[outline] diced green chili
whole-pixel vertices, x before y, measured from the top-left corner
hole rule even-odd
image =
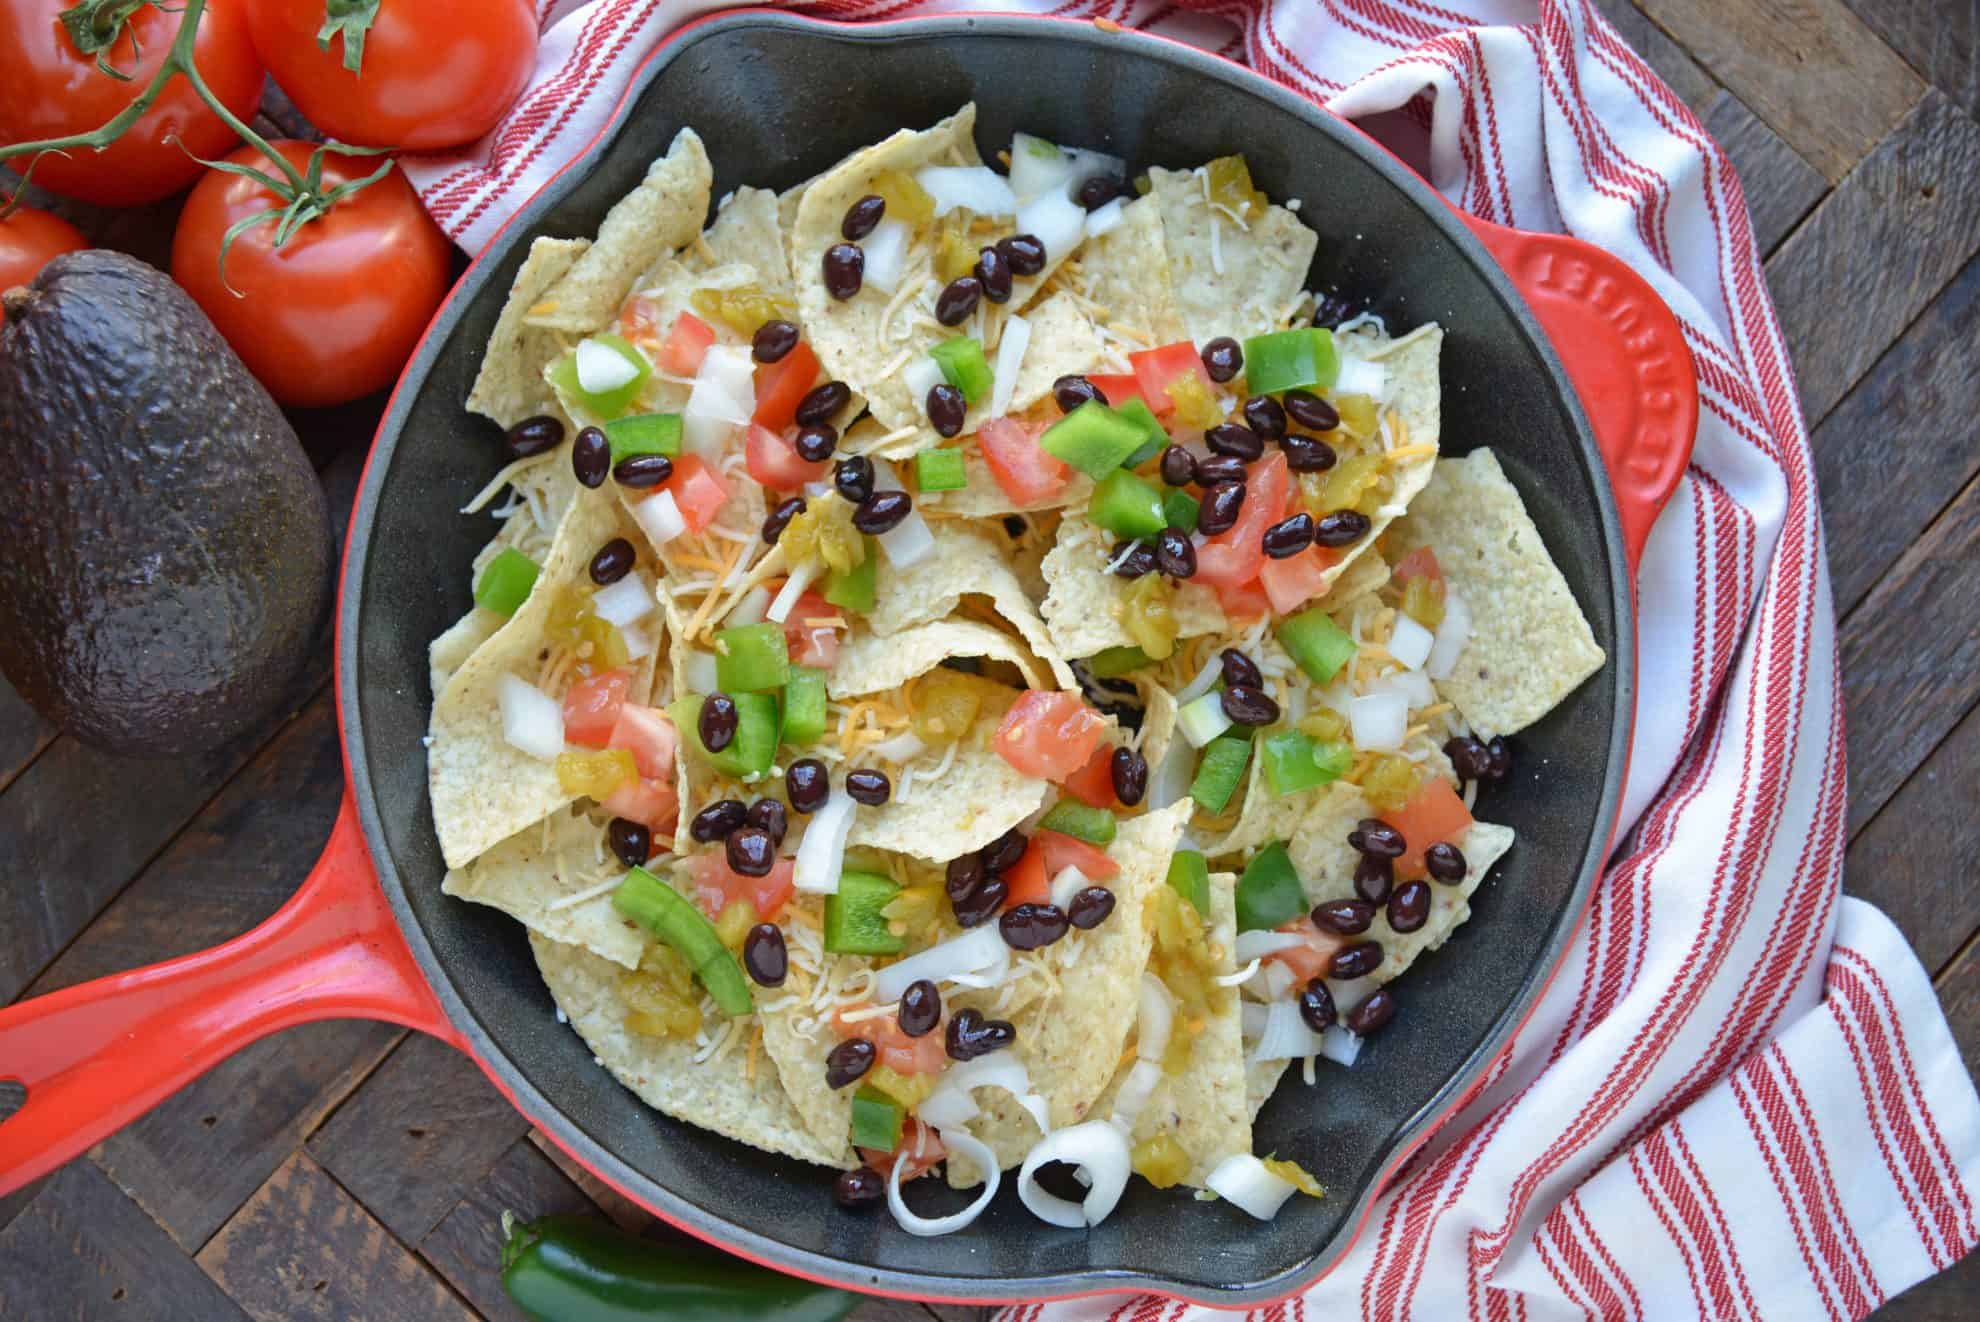
[[[1276,628],[1277,637],[1288,653],[1310,679],[1319,684],[1327,684],[1359,650],[1352,637],[1336,625],[1323,609],[1315,606],[1283,619]]]
[[[1272,794],[1280,796],[1332,782],[1347,772],[1353,766],[1354,750],[1349,743],[1320,741],[1297,729],[1281,729],[1265,735],[1258,742],[1263,771]]]
[[[977,403],[991,391],[993,375],[980,342],[974,338],[958,336],[934,345],[930,352],[949,384],[957,388],[969,404]]]
[[[700,695],[687,695],[668,705],[669,715],[689,747],[715,769],[729,775],[740,777],[766,774],[773,764],[778,743],[779,719],[776,698],[769,694],[735,693],[729,695],[736,706],[738,717],[737,732],[729,745],[718,752],[710,752],[700,740],[697,720],[704,698]]]
[[[1300,915],[1308,908],[1304,891],[1283,842],[1273,842],[1253,857],[1240,876],[1234,892],[1239,931],[1276,928]]]
[[[823,948],[830,953],[881,955],[898,953],[905,947],[905,938],[891,931],[884,909],[902,889],[887,877],[862,871],[847,870],[841,872],[838,891],[825,897],[823,928]]]
[[[1060,800],[1038,823],[1040,829],[1056,831],[1102,848],[1110,844],[1115,839],[1117,824],[1114,813],[1104,808],[1094,807],[1069,796]]]
[[[1134,423],[1142,429],[1142,439],[1139,445],[1122,460],[1121,467],[1134,468],[1161,452],[1169,443],[1170,438],[1160,422],[1142,399],[1137,397],[1124,400],[1114,411],[1123,418]]]
[[[1212,740],[1204,750],[1190,789],[1191,798],[1209,813],[1222,812],[1241,782],[1251,751],[1250,738],[1226,734]]]
[[[718,688],[730,694],[770,692],[781,688],[789,678],[790,658],[782,625],[770,622],[716,630],[714,636]]]
[[[615,465],[623,459],[634,455],[655,454],[678,458],[682,450],[683,420],[679,413],[640,414],[608,421],[602,427],[610,446],[611,460]]]
[[[966,488],[968,483],[963,451],[953,448],[930,448],[918,452],[915,457],[917,482],[920,490],[924,492],[959,490]]]
[[[1209,870],[1204,854],[1193,850],[1177,850],[1172,856],[1167,875],[1167,883],[1193,905],[1199,914],[1207,915],[1209,904]]]
[[[537,563],[513,547],[504,547],[484,568],[475,583],[473,595],[477,605],[504,615],[513,615],[526,600],[540,573]]]
[[[869,536],[866,540],[865,553],[859,565],[848,571],[832,570],[828,573],[822,594],[827,603],[862,614],[870,613],[875,607],[878,557],[874,539]]]
[[[1167,525],[1162,496],[1155,486],[1128,470],[1116,468],[1100,479],[1089,502],[1088,519],[1097,526],[1124,538],[1151,538],[1160,534]]]
[[[575,349],[565,355],[550,368],[551,385],[561,394],[572,398],[588,412],[601,419],[615,419],[624,414],[652,374],[651,364],[635,346],[616,334],[602,333],[590,338],[595,342],[615,352],[635,368],[635,376],[625,384],[605,391],[589,392],[581,386],[577,374]]]
[[[745,975],[734,955],[724,946],[714,925],[694,904],[642,867],[633,867],[611,897],[615,909],[664,941],[685,959],[705,989],[728,1016],[748,1015],[754,1007]]]
[[[1087,660],[1087,668],[1094,677],[1104,679],[1121,677],[1147,666],[1154,664],[1154,660],[1141,648],[1130,645],[1121,645],[1104,649]]]
[[[905,1109],[898,1100],[870,1085],[862,1085],[854,1095],[851,1108],[850,1139],[854,1147],[892,1153],[899,1145],[904,1127]]]
[[[1333,385],[1338,373],[1338,358],[1331,331],[1323,328],[1300,328],[1248,338],[1244,344],[1244,364],[1247,386],[1253,394],[1277,394],[1293,388],[1327,389]]]
[[[1163,496],[1164,514],[1167,526],[1177,528],[1187,534],[1196,531],[1201,503],[1181,488],[1169,488]]]
[[[800,747],[815,743],[824,736],[827,720],[827,697],[825,672],[821,669],[794,665],[783,690],[781,709],[782,723],[779,742]]]
[[[1145,434],[1140,425],[1096,400],[1089,400],[1050,426],[1041,436],[1039,444],[1047,453],[1098,480],[1116,469],[1145,442]]]

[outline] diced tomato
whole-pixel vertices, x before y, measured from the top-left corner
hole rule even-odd
[[[1113,784],[1111,767],[1114,748],[1110,743],[1102,742],[1084,766],[1064,779],[1061,783],[1064,789],[1085,804],[1094,807],[1112,809],[1118,802]]]
[[[661,369],[673,375],[691,377],[697,373],[709,346],[715,341],[715,330],[691,312],[682,311],[677,317],[665,341],[658,351],[657,362]]]
[[[1288,467],[1283,453],[1275,449],[1250,469],[1246,494],[1236,523],[1229,529],[1209,538],[1198,549],[1198,570],[1194,580],[1215,587],[1244,585],[1256,578],[1265,560],[1262,544],[1263,534],[1281,518],[1290,483]]]
[[[1269,958],[1285,964],[1302,986],[1313,978],[1327,976],[1334,954],[1350,943],[1348,938],[1317,928],[1308,917],[1303,917],[1280,926],[1277,930],[1303,937],[1303,944],[1273,954]]]
[[[1415,577],[1423,576],[1440,583],[1444,577],[1433,550],[1428,546],[1419,547],[1405,555],[1393,566],[1392,577],[1396,582],[1405,584]]]
[[[1060,780],[1085,766],[1104,735],[1105,723],[1077,694],[1031,690],[1021,695],[1007,712],[995,736],[994,747],[1020,774],[1046,780]]]
[[[768,875],[761,877],[746,877],[729,869],[724,851],[719,849],[694,856],[692,875],[695,901],[709,917],[716,917],[732,901],[747,900],[754,906],[761,921],[774,921],[792,894],[794,886],[794,858],[779,858]]]
[[[1157,414],[1166,414],[1176,406],[1166,389],[1179,378],[1195,375],[1207,390],[1212,384],[1194,343],[1186,340],[1129,355],[1141,396]]]
[[[1236,586],[1217,585],[1213,589],[1231,627],[1249,624],[1269,614],[1271,604],[1263,587],[1255,580]]]
[[[678,793],[672,784],[662,780],[638,778],[620,783],[600,805],[613,815],[647,825],[657,840],[671,838],[677,824],[679,805]]]
[[[844,619],[844,613],[816,592],[808,589],[797,598],[783,624],[787,649],[794,664],[830,670],[835,662],[841,639],[838,625],[817,622]],[[769,581],[764,585],[774,596],[783,584],[783,579]]]
[[[756,372],[757,401],[751,422],[778,432],[794,424],[798,404],[816,383],[820,370],[820,363],[815,353],[807,343],[800,341],[784,358],[773,364],[762,366]]]
[[[901,1176],[904,1182],[924,1175],[946,1158],[946,1149],[933,1128],[922,1123],[916,1117],[908,1116],[904,1122],[900,1147],[895,1153],[863,1148],[857,1149],[864,1164],[884,1175],[891,1171],[897,1160],[905,1163]]]
[[[977,433],[979,447],[995,479],[1008,497],[1017,505],[1029,505],[1056,496],[1066,486],[1072,471],[1070,467],[1041,448],[1036,441],[1044,427],[1028,427],[1009,418],[986,420]]]
[[[1091,844],[1057,831],[1039,830],[1032,836],[1031,847],[1041,851],[1046,878],[1055,879],[1066,867],[1076,867],[1088,878],[1097,882],[1118,875],[1121,866],[1103,850]]]
[[[1158,392],[1152,399],[1142,389],[1139,378],[1133,373],[1121,374],[1088,374],[1087,379],[1102,392],[1110,406],[1118,407],[1130,399],[1139,399],[1158,415],[1173,410],[1174,402],[1166,394]]]
[[[1281,615],[1289,614],[1306,601],[1321,594],[1325,586],[1325,576],[1338,560],[1338,552],[1331,548],[1309,545],[1297,555],[1284,559],[1266,559],[1259,569],[1259,582],[1269,600],[1272,611]]]
[[[620,333],[630,340],[650,344],[659,337],[658,308],[654,301],[645,297],[635,295],[627,300],[619,313],[618,326]]]
[[[607,748],[610,735],[625,703],[632,678],[631,669],[623,667],[576,681],[565,694],[562,707],[566,742],[596,748]]]
[[[729,497],[730,491],[718,473],[698,455],[684,454],[674,460],[674,475],[655,490],[671,491],[689,532],[701,532],[714,521],[719,510]]]
[[[746,461],[749,474],[764,487],[786,492],[800,490],[805,484],[823,479],[830,461],[809,462],[800,457],[792,440],[759,424],[751,424],[746,439]]]
[[[1046,867],[1044,846],[1034,837],[1018,861],[1002,874],[1007,887],[1005,908],[1025,903],[1044,905],[1050,901],[1050,875]]]
[[[1470,828],[1474,819],[1449,781],[1434,777],[1424,783],[1401,809],[1380,814],[1381,819],[1396,828],[1404,836],[1405,852],[1395,860],[1394,871],[1398,879],[1414,879],[1425,875],[1424,854],[1430,845],[1442,842],[1458,843]]]
[[[842,1038],[862,1037],[873,1043],[877,1050],[879,1062],[904,1075],[940,1072],[948,1063],[942,1032],[931,1032],[918,1037],[911,1037],[901,1030],[896,1017],[889,1015],[847,1022],[840,1016],[865,1006],[859,1004],[834,1013],[833,1026]]]
[[[659,709],[626,702],[622,707],[606,741],[606,747],[626,749],[633,752],[639,775],[671,784],[676,778],[676,757],[679,743],[677,731],[666,714]]]

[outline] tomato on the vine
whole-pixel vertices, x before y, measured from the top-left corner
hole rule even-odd
[[[148,3],[134,9],[102,58],[128,80],[120,80],[98,68],[98,55],[81,53],[59,19],[74,0],[11,0],[0,7],[0,50],[9,52],[0,81],[0,146],[90,132],[111,120],[145,90],[165,59],[182,22],[178,9]],[[106,205],[135,205],[158,200],[188,187],[203,171],[196,157],[215,157],[237,144],[235,133],[202,101],[183,77],[174,78],[144,115],[108,147],[44,154],[33,169],[33,181],[56,193]],[[210,0],[194,45],[194,61],[209,88],[231,112],[246,121],[259,107],[265,77],[237,0]],[[13,168],[25,171],[28,162],[18,159]]]
[[[538,39],[535,6],[528,0],[382,0],[366,30],[360,14],[341,20],[342,26],[321,46],[317,34],[325,28],[326,0],[248,0],[247,13],[254,44],[279,85],[312,123],[334,137],[350,143],[427,151],[476,141],[492,129],[525,86],[535,62]],[[362,60],[358,73],[347,68],[355,26]]]
[[[284,201],[256,180],[213,171],[190,193],[174,235],[172,272],[273,396],[284,405],[319,406],[345,402],[384,387],[396,378],[451,282],[451,251],[446,238],[424,211],[403,172],[395,168],[378,181],[337,202],[325,215],[301,225],[279,248],[273,244],[280,224],[273,218],[242,231],[221,261],[223,238],[236,221],[283,207]],[[370,175],[379,159],[329,153],[324,160],[322,183],[326,191]],[[297,171],[305,171],[312,148],[308,143],[284,141],[272,144]],[[225,159],[272,174],[280,173],[258,150],[245,146]]]
[[[21,207],[0,219],[0,293],[31,281],[46,263],[62,253],[88,247],[86,238],[69,223],[47,212]],[[0,311],[0,325],[4,325],[5,315]]]

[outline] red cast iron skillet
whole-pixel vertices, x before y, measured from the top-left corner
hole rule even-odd
[[[848,27],[753,11],[694,24],[653,52],[605,131],[506,226],[441,309],[393,398],[376,440],[349,532],[339,616],[336,674],[350,791],[322,861],[291,903],[257,929],[217,949],[64,991],[0,1012],[0,1075],[27,1085],[25,1106],[0,1127],[0,1195],[53,1170],[248,1042],[321,1017],[370,1017],[418,1028],[470,1052],[513,1103],[575,1158],[665,1219],[768,1266],[869,1291],[941,1299],[1018,1300],[1141,1287],[1224,1306],[1263,1301],[1308,1285],[1345,1255],[1384,1182],[1438,1122],[1471,1093],[1553,975],[1611,843],[1633,711],[1633,568],[1652,521],[1685,465],[1696,421],[1696,382],[1674,318],[1639,277],[1591,246],[1468,221],[1370,140],[1309,102],[1235,65],[1155,38],[1027,17],[954,17]],[[1609,655],[1608,665],[1547,719],[1519,736],[1516,774],[1481,794],[1480,816],[1515,826],[1520,841],[1473,901],[1473,919],[1397,987],[1402,1012],[1349,1071],[1323,1066],[1319,1088],[1284,1085],[1259,1118],[1255,1148],[1298,1158],[1327,1186],[1324,1199],[1294,1199],[1271,1224],[1136,1183],[1110,1221],[1088,1234],[1042,1225],[1008,1192],[967,1232],[916,1240],[882,1215],[849,1215],[832,1204],[829,1173],[742,1147],[652,1112],[613,1080],[555,1014],[515,921],[444,896],[425,777],[428,642],[468,606],[466,567],[490,525],[455,513],[504,460],[496,434],[461,408],[501,302],[532,237],[589,235],[683,124],[701,133],[715,166],[717,196],[741,184],[785,187],[902,126],[927,126],[974,98],[986,150],[1019,129],[1120,154],[1134,166],[1185,166],[1240,150],[1271,197],[1298,199],[1321,240],[1310,284],[1386,315],[1391,328],[1443,323],[1443,443],[1449,452],[1495,447]]]

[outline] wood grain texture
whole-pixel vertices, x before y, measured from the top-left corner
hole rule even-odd
[[[568,1179],[585,1193],[601,1212],[621,1228],[631,1233],[641,1233],[656,1220],[652,1213],[606,1184],[603,1180],[568,1156],[540,1130],[532,1128],[526,1136],[529,1142]]]
[[[1740,179],[1760,253],[1769,254],[1826,192],[1828,184],[1821,174],[1729,92],[1720,90],[1710,99],[1700,116],[1712,137],[1727,152]]]
[[[1833,183],[1840,180],[1902,119],[1926,89],[1916,74],[1839,0],[1743,0],[1735,5],[1716,0],[1640,0],[1641,7],[1719,82],[1731,90]]]
[[[1679,45],[1630,0],[1594,0],[1595,7],[1625,41],[1694,112],[1701,115],[1720,89],[1718,83]]]
[[[1980,469],[1980,373],[1973,370],[1974,345],[1980,342],[1980,257],[1966,266],[1811,434],[1838,614],[1851,611],[1918,534]]]
[[[1947,95],[1980,117],[1980,0],[1845,0],[1859,18]]]
[[[1818,424],[1884,350],[1980,248],[1980,124],[1935,91],[1818,206],[1810,218],[1781,245],[1767,266],[1768,281],[1793,358],[1808,423]],[[1871,256],[1889,252],[1891,261]]]
[[[4,678],[0,678],[0,793],[53,741],[56,732],[52,726],[38,715]]]
[[[420,1253],[481,1316],[493,1322],[526,1322],[523,1314],[509,1300],[501,1286],[502,1217],[506,1211],[522,1222],[550,1214],[599,1213],[595,1203],[526,1139],[518,1139],[484,1176],[467,1188],[465,1195],[420,1244]]]

